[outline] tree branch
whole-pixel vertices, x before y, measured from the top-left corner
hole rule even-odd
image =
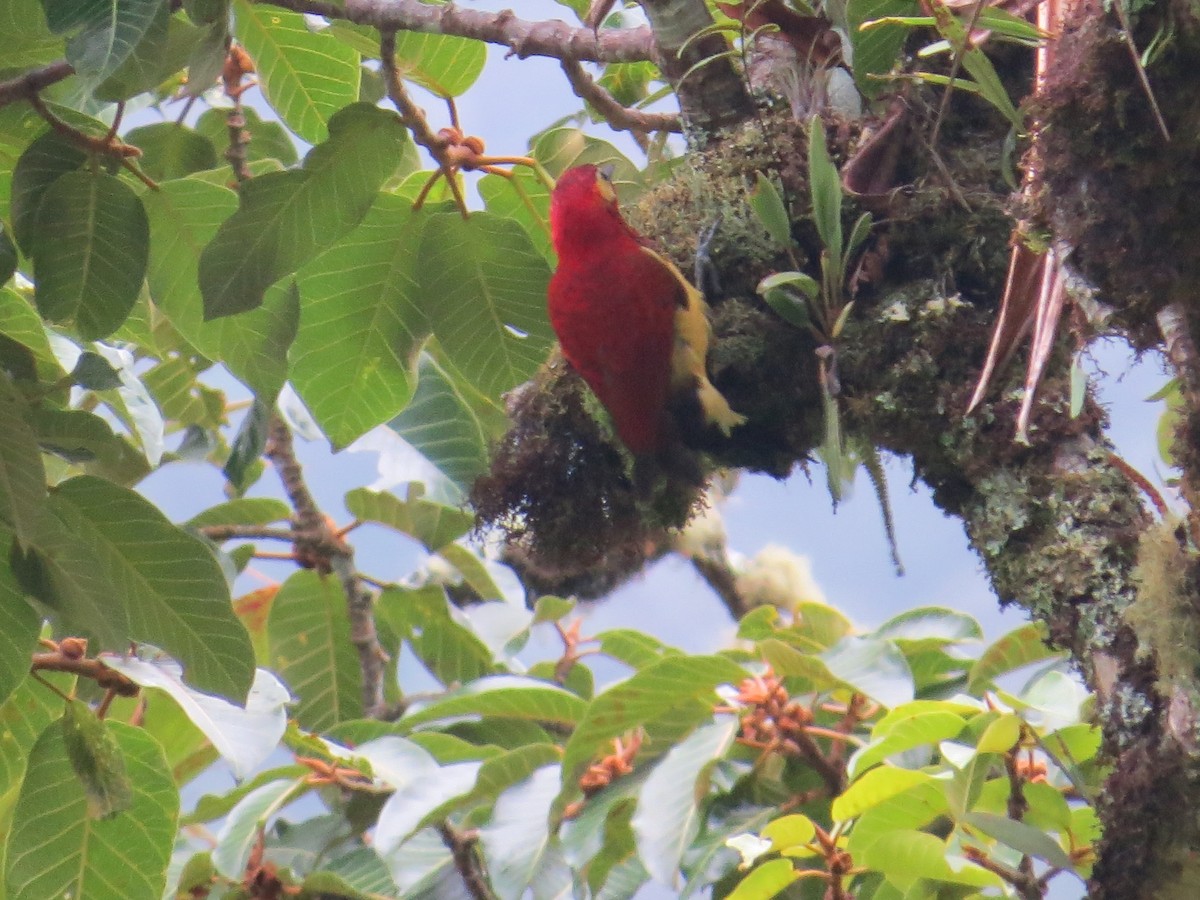
[[[678,95],[683,120],[694,142],[703,146],[713,132],[743,120],[752,112],[752,103],[744,77],[734,66],[729,56],[730,48],[725,36],[710,30],[701,37],[695,37],[715,24],[704,0],[640,0],[659,47],[659,65]]]
[[[19,100],[29,100],[42,90],[74,74],[74,67],[64,59],[42,67],[30,70],[15,78],[0,83],[0,107]]]
[[[387,31],[408,31],[464,37],[508,47],[511,55],[521,58],[532,56],[564,57],[599,62],[636,62],[656,59],[657,53],[652,33],[649,28],[607,29],[597,32],[587,28],[574,27],[561,20],[532,22],[520,19],[510,10],[495,13],[469,9],[453,4],[427,4],[413,0],[346,0],[344,6],[325,0],[254,0],[299,12],[321,15],[332,20],[345,20]]]
[[[624,107],[602,86],[589,75],[577,60],[564,58],[560,63],[575,94],[591,106],[616,131],[646,132],[663,131],[678,133],[682,131],[682,124],[678,113],[650,113]]]
[[[356,572],[352,549],[341,540],[317,505],[305,482],[302,468],[295,454],[291,431],[279,415],[273,415],[268,427],[268,438],[264,455],[274,466],[294,511],[297,536],[294,546],[296,556],[319,570],[324,568],[338,577],[346,597],[352,642],[357,650],[362,678],[362,699],[365,716],[376,717],[384,710],[384,662],[387,656],[379,642],[375,625],[372,594],[363,589]]]
[[[475,900],[497,900],[489,885],[476,850],[478,835],[476,830],[458,831],[447,821],[437,826],[444,844],[451,852],[455,866],[462,878],[469,895]]]

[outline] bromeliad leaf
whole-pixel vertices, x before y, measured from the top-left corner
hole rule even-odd
[[[756,184],[748,199],[750,206],[772,239],[782,248],[790,248],[793,244],[790,228],[790,220],[783,199],[773,181],[760,172],[756,172]]]
[[[810,186],[812,197],[814,223],[835,269],[839,269],[843,256],[843,232],[841,220],[842,190],[839,174],[828,153],[823,124],[817,115],[810,120],[808,158]]]

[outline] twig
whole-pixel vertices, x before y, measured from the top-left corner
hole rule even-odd
[[[658,131],[682,133],[682,123],[678,114],[670,113],[650,113],[625,107],[616,100],[614,96],[588,74],[578,60],[564,57],[560,63],[575,94],[595,109],[615,131],[632,131],[635,135]]]
[[[232,169],[237,183],[241,184],[251,179],[252,174],[248,166],[247,145],[251,142],[241,97],[255,82],[243,83],[245,76],[255,71],[255,64],[248,54],[239,46],[229,41],[226,59],[222,72],[222,80],[225,93],[233,103],[226,116],[228,135],[228,145],[224,154]]]
[[[496,900],[482,868],[482,863],[475,849],[478,842],[478,833],[475,829],[458,831],[447,821],[437,826],[439,832],[445,845],[451,852],[454,863],[464,882],[467,891],[474,900]]]
[[[387,655],[380,644],[375,626],[372,594],[362,588],[355,569],[352,549],[338,538],[336,533],[318,507],[305,482],[302,468],[296,456],[291,431],[279,416],[275,414],[269,423],[267,444],[263,454],[274,466],[293,509],[297,535],[294,545],[297,558],[324,561],[341,582],[346,598],[352,642],[358,653],[361,673],[364,714],[375,717],[384,709],[384,665]]]
[[[294,543],[300,535],[293,529],[251,525],[231,524],[202,526],[196,530],[208,539],[218,543],[236,539],[258,539],[277,540]]]
[[[344,20],[373,27],[381,31],[407,31],[458,36],[508,47],[511,55],[521,58],[532,56],[564,57],[597,62],[621,62],[656,61],[658,55],[654,37],[649,28],[605,29],[598,33],[589,28],[573,27],[562,20],[530,21],[520,19],[510,10],[491,12],[466,8],[459,4],[428,4],[415,0],[345,0],[344,5],[326,0],[254,0],[299,12],[320,15],[332,20]]]
[[[118,105],[116,117],[112,126],[104,136],[98,137],[80,130],[61,119],[48,108],[38,93],[32,92],[25,98],[39,115],[46,121],[55,132],[62,135],[90,153],[101,153],[116,159],[120,164],[152,190],[159,191],[159,186],[132,161],[142,156],[142,151],[138,148],[122,141],[116,134],[124,108],[123,104]]]
[[[381,67],[384,77],[388,95],[400,114],[401,120],[410,131],[415,142],[426,148],[435,161],[450,187],[459,208],[465,217],[467,206],[455,174],[455,168],[447,152],[448,142],[433,131],[423,111],[415,103],[405,88],[395,61],[396,43],[396,30],[383,30],[381,34]]]
[[[0,82],[0,107],[16,101],[29,99],[40,91],[74,74],[74,67],[65,60],[60,60],[42,67],[30,70],[21,75],[6,81]]]
[[[46,671],[64,672],[90,679],[103,689],[118,696],[133,697],[139,693],[139,686],[122,673],[109,667],[99,659],[86,657],[87,641],[79,638],[65,638],[58,642],[44,641],[49,651],[34,653],[31,657],[31,672]]]

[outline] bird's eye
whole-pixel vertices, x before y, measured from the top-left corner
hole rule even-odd
[[[612,184],[615,167],[612,163],[599,167],[597,171],[600,177],[605,181]]]

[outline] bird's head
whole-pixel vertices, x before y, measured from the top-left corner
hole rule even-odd
[[[566,170],[558,179],[551,197],[550,219],[555,248],[561,253],[564,246],[579,241],[594,243],[606,237],[629,234],[630,230],[619,212],[616,192],[612,180],[612,167],[587,164]]]

